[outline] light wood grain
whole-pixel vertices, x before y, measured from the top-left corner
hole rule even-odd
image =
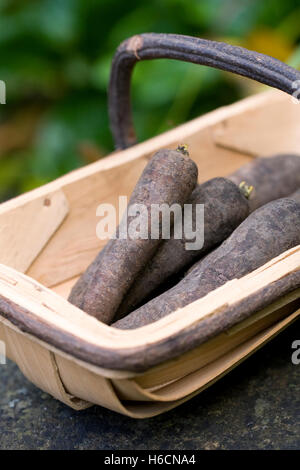
[[[225,120],[216,127],[214,131],[214,140],[217,145],[225,149],[231,150],[251,156],[269,156],[280,153],[295,153],[300,154],[300,150],[299,127],[294,124],[300,121],[300,108],[299,104],[294,104],[291,97],[281,101],[280,107],[275,100],[267,106],[260,106],[250,110],[246,110],[228,120]]]
[[[69,209],[68,201],[61,189],[29,201],[23,205],[17,206],[11,210],[3,210],[3,205],[0,211],[0,262],[16,269],[22,272],[26,271],[45,246],[67,216]]]
[[[52,352],[36,343],[34,343],[25,336],[20,334],[12,329],[2,326],[5,330],[5,335],[4,340],[9,352],[10,358],[17,363],[23,374],[33,383],[41,389],[74,409],[85,409],[91,405],[83,401],[68,393],[65,388],[61,380],[55,357]]]
[[[70,293],[72,288],[76,282],[79,278],[79,276],[77,276],[75,277],[70,279],[66,281],[64,281],[50,288],[53,290],[53,291],[62,297],[66,299],[67,299]]]

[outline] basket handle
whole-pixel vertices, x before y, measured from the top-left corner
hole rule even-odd
[[[123,149],[135,144],[136,138],[132,119],[130,95],[131,74],[136,63],[141,60],[147,60],[161,58],[175,59],[209,66],[247,77],[281,90],[292,95],[300,84],[300,72],[278,60],[267,55],[229,44],[182,35],[170,34],[145,33],[130,38],[121,43],[116,52],[112,64],[109,88],[109,108],[110,124],[116,148]]]

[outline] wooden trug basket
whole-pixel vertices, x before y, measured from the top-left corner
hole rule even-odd
[[[168,410],[189,399],[219,379],[296,319],[300,313],[300,246],[293,248],[243,278],[231,281],[202,298],[156,322],[136,330],[119,330],[103,324],[66,301],[71,288],[105,243],[96,237],[96,208],[101,203],[110,203],[117,207],[119,194],[129,196],[150,156],[160,148],[176,148],[179,143],[188,143],[190,154],[199,167],[199,183],[216,176],[226,176],[255,157],[285,152],[300,153],[299,125],[300,107],[295,105],[289,96],[277,91],[268,91],[215,111],[150,140],[114,154],[84,168],[75,171],[51,183],[0,205],[0,323],[0,339],[5,343],[7,356],[16,363],[29,380],[54,397],[78,411],[97,404],[134,418],[150,417]],[[288,291],[283,289],[282,279],[291,278]]]
[[[222,309],[231,308],[292,272],[300,271],[300,245],[244,277],[230,282],[201,299],[152,324],[137,330],[125,331],[106,326],[69,303],[66,299],[73,284],[95,256],[103,244],[96,237],[96,208],[102,201],[117,205],[118,196],[130,194],[150,155],[161,147],[175,147],[182,142],[187,143],[193,158],[200,167],[200,182],[218,175],[227,175],[258,155],[266,156],[279,152],[300,152],[299,128],[300,107],[295,105],[288,96],[276,91],[270,91],[248,98],[230,106],[215,111],[150,140],[71,173],[49,184],[2,204],[0,208],[0,312],[0,339],[6,343],[7,357],[16,362],[25,376],[43,390],[77,410],[98,404],[135,418],[149,417],[170,409],[187,400],[220,378],[293,321],[299,314],[299,288],[281,297],[253,315],[202,344],[185,351],[183,341],[180,355],[172,358],[172,343],[191,327],[217,317]]]

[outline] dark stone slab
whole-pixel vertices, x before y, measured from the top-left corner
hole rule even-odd
[[[104,449],[108,450],[129,449],[300,449],[300,399],[299,395],[300,367],[292,364],[291,357],[293,351],[291,347],[293,341],[300,338],[299,321],[216,384],[187,403],[163,415],[143,421],[136,421],[100,407],[94,407],[81,412],[76,412],[48,396],[26,380],[12,362],[0,366],[0,449]]]

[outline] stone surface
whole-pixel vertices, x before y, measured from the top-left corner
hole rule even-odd
[[[161,449],[300,449],[300,399],[299,395],[300,375],[300,366],[293,365],[291,361],[292,350],[291,346],[293,341],[300,338],[299,321],[212,387],[183,405],[163,415],[143,421],[136,421],[99,407],[93,407],[84,411],[76,412],[48,396],[26,380],[14,364],[0,365],[0,449],[104,449],[108,450]]]

